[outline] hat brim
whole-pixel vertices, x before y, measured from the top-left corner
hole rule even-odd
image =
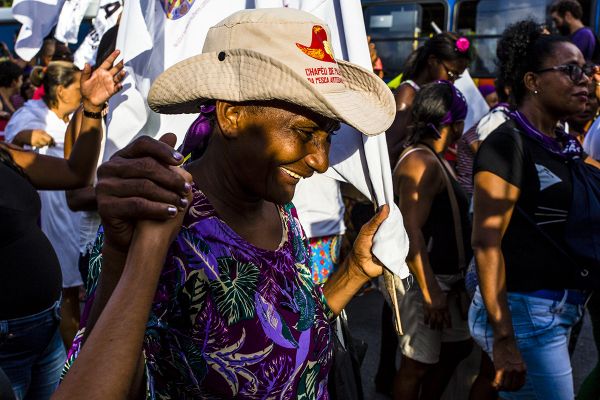
[[[148,104],[153,111],[164,114],[198,113],[201,105],[210,100],[221,100],[237,102],[259,100],[280,100],[305,107],[319,114],[345,123],[368,135],[376,135],[385,131],[393,122],[396,110],[394,96],[382,80],[369,71],[349,62],[337,60],[343,80],[344,89],[333,92],[323,92],[283,63],[261,53],[246,49],[235,49],[225,51],[225,57],[220,53],[204,53],[184,60],[172,66],[162,73],[153,83],[148,96]]]

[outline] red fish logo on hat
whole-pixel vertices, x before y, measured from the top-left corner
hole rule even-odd
[[[326,30],[322,26],[316,25],[312,27],[312,41],[309,47],[296,42],[296,46],[305,54],[312,58],[320,61],[336,63],[330,43],[329,44]]]

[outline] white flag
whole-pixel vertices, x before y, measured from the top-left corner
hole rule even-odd
[[[39,51],[43,43],[44,38],[49,34],[57,22],[64,2],[64,0],[14,0],[12,8],[12,12],[15,19],[22,24],[15,46],[15,50],[18,56],[26,61],[30,61]]]
[[[61,11],[55,31],[55,38],[61,42],[72,43],[72,44],[77,43],[78,39],[79,29],[84,16],[90,2],[90,0],[66,0]]]
[[[97,14],[93,22],[93,27],[86,36],[74,55],[74,64],[81,69],[86,63],[93,64],[95,61],[98,47],[102,37],[106,31],[115,26],[119,16],[123,10],[122,0],[100,0]]]

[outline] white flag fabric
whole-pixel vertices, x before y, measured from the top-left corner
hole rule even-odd
[[[55,31],[55,38],[61,42],[72,43],[72,44],[77,43],[80,25],[83,20],[84,16],[90,2],[90,0],[65,0],[63,7],[62,7]]]
[[[115,26],[120,15],[123,10],[123,5],[122,0],[100,0],[97,14],[93,21],[93,27],[86,36],[81,44],[74,54],[74,63],[81,70],[86,63],[94,64],[96,57],[98,47],[102,37],[106,31]]]
[[[180,142],[196,115],[160,115],[151,111],[146,104],[146,98],[152,81],[164,70],[179,61],[201,52],[206,33],[210,27],[234,12],[248,8],[291,7],[310,12],[326,21],[331,29],[331,41],[337,58],[343,58],[371,70],[371,65],[360,0],[227,0],[197,0],[193,2],[170,0],[164,1],[162,10],[153,0],[133,0],[125,2],[117,40],[117,48],[122,50],[128,75],[124,83],[124,89],[110,100],[105,160],[136,137],[143,134],[156,137],[165,132],[174,132]],[[390,271],[403,278],[409,274],[405,261],[408,250],[408,239],[404,228],[401,214],[393,200],[391,170],[388,159],[385,135],[367,137],[343,124],[342,130],[333,138],[330,155],[331,169],[326,173],[332,178],[350,183],[377,205],[389,204],[391,209],[390,217],[381,226],[375,238],[373,252]]]
[[[468,105],[468,110],[464,125],[464,132],[468,131],[474,125],[478,123],[480,119],[488,113],[490,108],[470,75],[468,68],[455,83],[455,85],[461,92],[464,95]]]
[[[57,24],[61,10],[65,0],[13,0],[12,12],[15,19],[22,24],[15,45],[15,50],[18,56],[26,61],[30,61],[39,51],[43,43],[44,38],[51,32],[52,28]]]

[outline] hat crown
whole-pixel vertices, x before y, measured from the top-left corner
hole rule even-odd
[[[309,13],[299,10],[286,8],[243,10],[233,14],[208,30],[204,46],[203,53],[226,53],[220,55],[220,59],[227,56],[227,50],[242,49],[251,50],[268,56],[284,64],[306,79],[309,83],[318,87],[319,91],[326,92],[333,92],[345,90],[340,72],[337,65],[330,40],[331,36],[327,24],[322,20]]]

